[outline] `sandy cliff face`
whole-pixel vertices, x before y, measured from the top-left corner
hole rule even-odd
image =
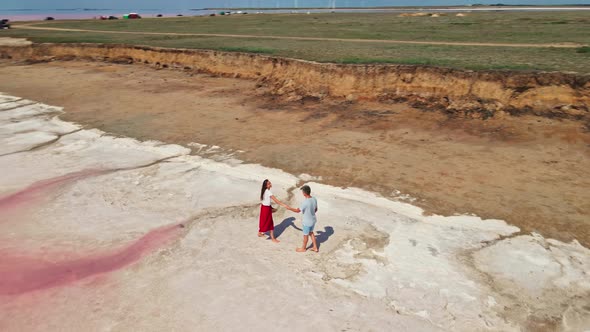
[[[137,46],[89,44],[34,44],[19,47],[11,46],[0,46],[0,57],[21,60],[43,61],[52,59],[63,60],[74,60],[78,59],[130,63],[141,63],[159,67],[192,70],[218,75],[258,79],[264,84],[271,87],[272,92],[293,100],[304,97],[328,97],[345,98],[349,100],[368,99],[387,101],[405,100],[418,106],[438,109],[454,114],[480,117],[501,116],[507,113],[515,114],[528,113],[539,115],[588,120],[590,116],[590,74],[543,72],[472,71],[433,67],[402,65],[350,65],[328,64],[258,55],[201,50],[169,49]]]

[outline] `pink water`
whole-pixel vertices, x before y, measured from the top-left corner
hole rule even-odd
[[[72,257],[78,258],[59,262],[53,262],[49,259],[50,255],[45,254],[41,257],[33,257],[15,252],[0,252],[0,295],[17,295],[37,290],[59,286],[78,281],[85,278],[119,269],[137,261],[147,253],[151,252],[175,239],[182,234],[183,230],[182,224],[176,224],[154,229],[132,243],[120,249],[101,254],[81,258],[72,247]],[[0,221],[9,221],[16,215],[22,215],[28,210],[45,203],[54,193],[58,189],[82,179],[107,173],[105,170],[84,170],[37,182],[17,192],[0,197]],[[51,243],[45,243],[46,247],[51,247]]]
[[[0,252],[0,295],[17,295],[43,289],[66,285],[82,279],[112,271],[122,268],[137,261],[146,254],[171,242],[179,237],[184,229],[179,225],[169,225],[149,232],[128,246],[110,253],[64,261],[55,263],[41,258],[29,257],[7,252]]]
[[[3,214],[13,209],[21,208],[26,204],[32,204],[47,197],[52,191],[81,179],[93,176],[104,174],[109,171],[101,170],[84,170],[49,179],[36,182],[26,188],[9,195],[0,196],[0,222]]]

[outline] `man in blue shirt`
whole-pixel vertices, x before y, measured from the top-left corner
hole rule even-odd
[[[307,245],[309,237],[311,237],[313,246],[312,250],[318,253],[318,249],[315,235],[313,234],[314,227],[317,221],[316,217],[317,207],[317,200],[311,196],[311,189],[308,185],[304,185],[301,189],[303,196],[304,194],[305,200],[301,204],[300,208],[295,209],[290,207],[286,208],[297,213],[302,213],[303,219],[303,243],[302,247],[295,250],[298,252],[305,252],[307,249]]]

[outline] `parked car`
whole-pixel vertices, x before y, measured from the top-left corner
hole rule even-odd
[[[51,21],[56,20],[52,17],[46,17],[45,20],[47,21]]]
[[[131,13],[124,15],[123,18],[126,19],[141,19],[141,16],[139,14],[135,13]]]
[[[9,19],[8,21],[8,19],[3,19],[1,20],[0,21],[0,29],[10,29]]]
[[[116,20],[119,18],[115,16],[110,16],[109,15],[108,20]]]

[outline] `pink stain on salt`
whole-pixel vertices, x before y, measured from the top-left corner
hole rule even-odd
[[[18,192],[0,197],[0,213],[6,210],[17,208],[25,203],[29,203],[46,197],[50,192],[68,184],[84,178],[103,174],[109,172],[104,170],[85,170],[83,171],[75,172],[49,179],[36,182],[28,187]]]
[[[22,257],[10,256],[0,253],[0,295],[17,295],[39,290],[66,285],[86,278],[120,269],[137,261],[145,255],[177,239],[183,232],[184,226],[181,224],[162,227],[151,231],[130,245],[111,254],[101,255],[97,257],[88,257],[64,262],[54,263]]]

